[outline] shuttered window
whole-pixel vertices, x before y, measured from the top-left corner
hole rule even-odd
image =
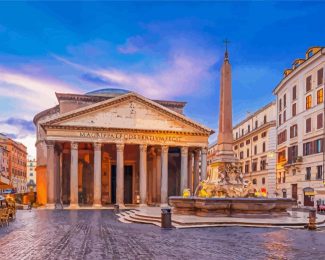
[[[317,116],[317,129],[319,129],[323,128],[323,117],[324,119],[323,113],[319,114]]]
[[[297,111],[296,110],[296,103],[295,103],[293,104],[292,105],[292,117],[296,116]]]
[[[312,132],[311,131],[311,118],[307,118],[309,119],[306,119],[306,133]]]
[[[323,84],[324,75],[323,68],[317,71],[317,84],[319,85]]]
[[[319,104],[323,103],[323,89],[319,89],[317,92],[317,104]]]
[[[311,90],[312,84],[312,76],[311,75],[307,77],[306,80],[306,92],[309,92]]]

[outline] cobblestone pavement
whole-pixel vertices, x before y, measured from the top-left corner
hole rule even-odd
[[[163,230],[155,226],[139,224],[124,224],[119,222],[111,210],[82,210],[74,211],[35,210],[31,211],[18,211],[16,220],[7,227],[0,228],[0,259],[13,259],[17,260],[26,259],[97,259],[214,259],[325,259],[325,231],[292,230],[276,228],[243,228],[237,227]]]

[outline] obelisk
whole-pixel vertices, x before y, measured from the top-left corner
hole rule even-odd
[[[233,144],[232,121],[232,95],[231,72],[231,66],[229,62],[229,58],[227,46],[228,41],[226,41],[226,49],[223,64],[221,69],[220,90],[220,96],[219,100],[220,104],[219,117],[219,129],[218,136],[217,147],[216,162],[227,162],[231,163],[236,161],[233,150]]]

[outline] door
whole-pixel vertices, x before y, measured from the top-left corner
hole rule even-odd
[[[315,196],[314,189],[312,188],[308,187],[303,189],[304,195],[304,206],[308,206],[313,207],[314,205],[314,194]]]
[[[124,166],[124,203],[127,204],[131,204],[133,203],[132,199],[133,191],[133,180],[132,175],[133,177],[132,170],[132,166],[128,165]]]
[[[116,165],[112,165],[111,168],[111,203],[114,204],[116,203]]]
[[[298,199],[297,188],[297,184],[292,184],[292,198],[296,200]]]

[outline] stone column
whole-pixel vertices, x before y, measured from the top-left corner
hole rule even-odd
[[[116,144],[116,149],[117,153],[116,158],[116,186],[116,203],[120,205],[124,205],[124,144]]]
[[[139,145],[140,155],[139,167],[140,169],[140,205],[146,205],[147,201],[147,145],[143,144],[141,145]]]
[[[71,146],[71,154],[70,173],[70,208],[77,208],[78,206],[78,143],[73,143],[72,141]]]
[[[194,180],[193,187],[194,185],[193,189],[194,191],[192,192],[195,192],[195,190],[197,187],[199,183],[199,158],[200,154],[199,150],[195,150],[194,153]]]
[[[56,147],[54,153],[55,161],[54,159],[55,169],[54,175],[55,189],[55,205],[56,207],[60,207],[61,203],[61,180],[60,176],[61,168],[61,151],[60,147]]]
[[[182,147],[181,150],[181,180],[180,191],[180,195],[182,195],[184,189],[188,188],[188,147]]]
[[[201,151],[201,180],[206,180],[207,178],[207,148],[202,148]]]
[[[101,161],[102,163],[101,156],[101,143],[95,143],[94,146],[94,199],[93,206],[96,207],[100,207],[102,206],[101,201],[101,190],[102,186],[101,179]]]
[[[54,159],[55,161],[54,148],[54,143],[52,142],[47,142],[47,188],[47,203],[48,207],[53,207],[54,209],[55,201],[55,175],[54,177],[55,171],[55,166]]]
[[[192,194],[194,193],[193,189],[196,189],[194,188],[193,187],[193,153],[191,152],[189,152],[188,157],[188,188],[190,189],[191,193]]]
[[[156,150],[156,184],[157,196],[156,194],[157,202],[160,203],[161,201],[161,171],[162,167],[161,158],[161,150],[162,149],[158,148]]]
[[[168,146],[162,146],[161,161],[161,202],[162,205],[160,206],[166,206],[168,203]]]

